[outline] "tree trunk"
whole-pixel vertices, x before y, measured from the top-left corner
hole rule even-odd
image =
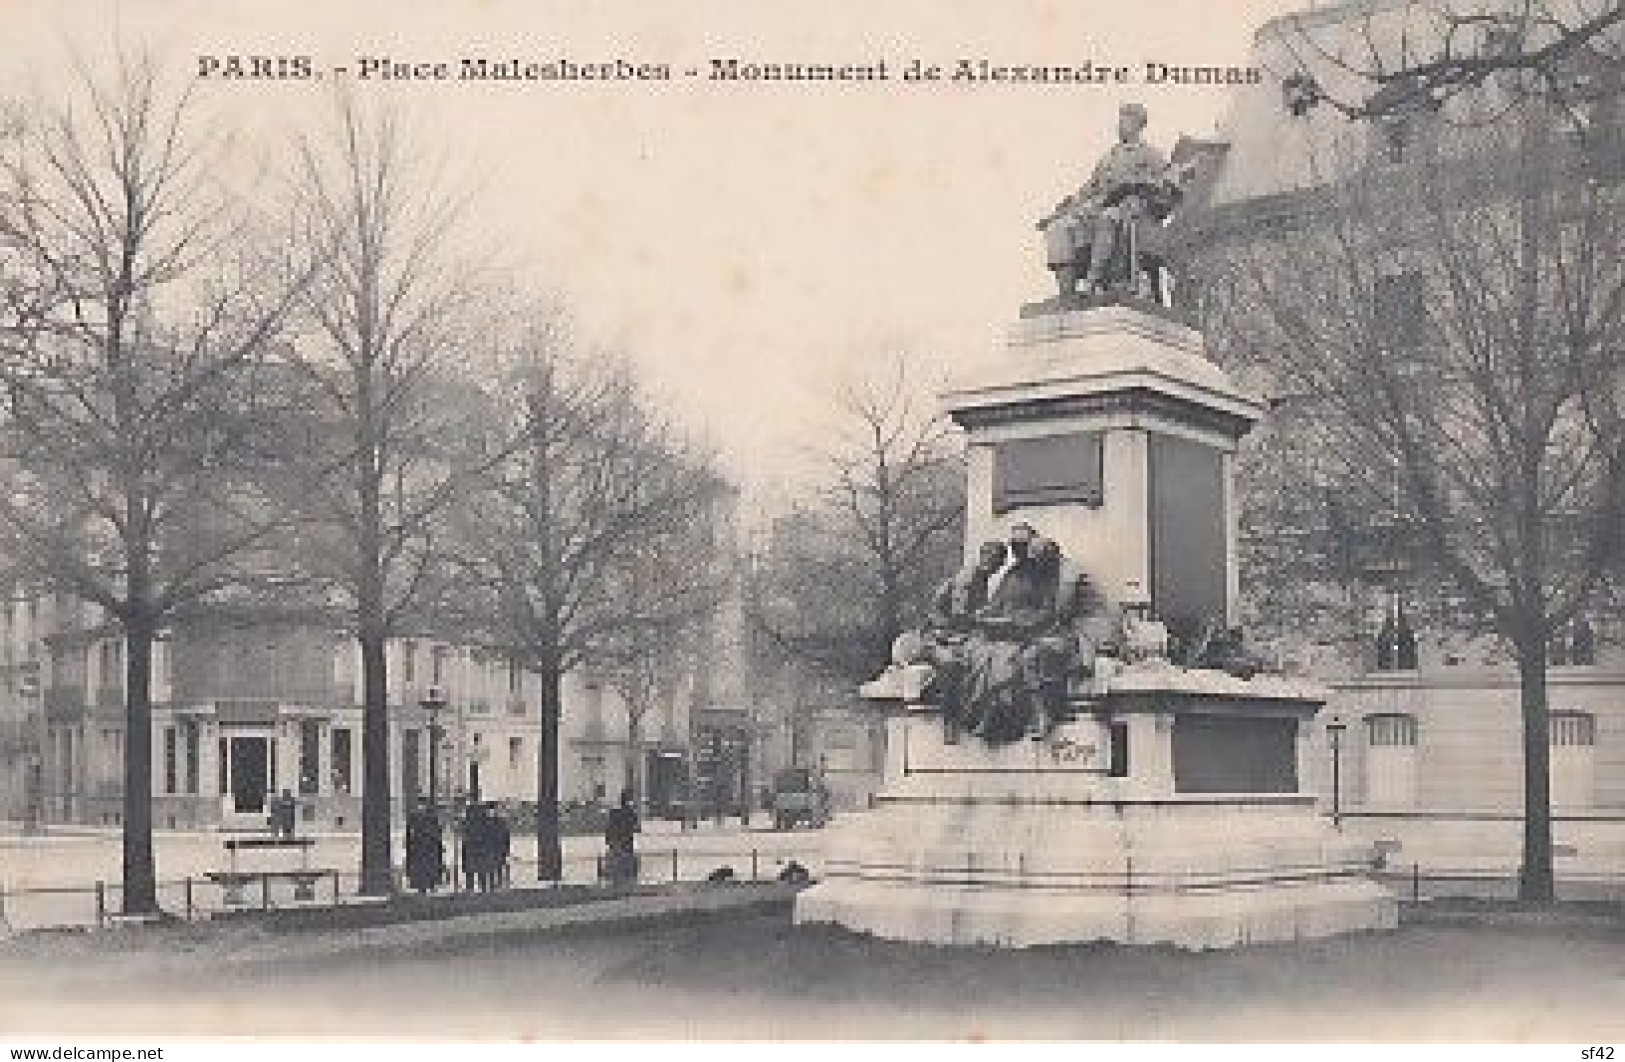
[[[1524,794],[1524,825],[1523,854],[1519,883],[1519,899],[1527,902],[1545,903],[1554,899],[1554,885],[1550,793],[1550,741],[1546,675],[1546,645],[1543,638],[1530,638],[1517,647],[1520,682],[1520,701],[1523,730]]]
[[[540,669],[540,731],[538,744],[537,807],[536,815],[538,880],[548,882],[561,882],[563,868],[559,808],[560,727],[562,672],[556,664],[549,662]]]
[[[623,789],[632,795],[634,803],[640,805],[646,795],[642,770],[643,756],[642,718],[645,708],[635,708],[628,705],[628,716],[626,751],[623,767]]]
[[[363,737],[362,836],[360,893],[369,896],[389,896],[393,891],[391,785],[387,688],[386,638],[380,630],[364,630],[359,637],[363,685]]]
[[[125,688],[126,722],[125,726],[122,848],[122,913],[128,916],[148,915],[158,913],[152,819],[152,794],[153,790],[151,668],[156,626],[147,618],[127,619],[123,625],[126,644]]]

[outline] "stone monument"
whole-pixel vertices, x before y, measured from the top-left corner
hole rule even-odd
[[[1238,595],[1232,466],[1236,445],[1265,411],[1205,355],[1202,336],[1146,294],[1137,227],[1160,222],[1132,208],[1096,219],[1088,245],[1109,251],[1114,264],[1066,273],[1060,298],[1026,308],[999,357],[946,392],[945,408],[968,435],[967,568],[939,592],[925,630],[898,640],[894,666],[862,689],[888,715],[885,778],[874,809],[844,817],[830,829],[825,877],[796,901],[797,923],[830,923],[892,939],[1016,947],[1101,940],[1211,948],[1393,927],[1397,904],[1370,876],[1370,850],[1337,832],[1301,787],[1310,726],[1326,695],[1314,684],[1258,672],[1232,637]],[[1125,201],[1102,163],[1088,187],[1091,204]],[[1143,151],[1124,179],[1144,188]],[[1071,293],[1066,280],[1085,276],[1091,290]]]

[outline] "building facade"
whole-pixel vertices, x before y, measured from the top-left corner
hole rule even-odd
[[[307,828],[359,829],[363,768],[361,655],[355,639],[334,625],[308,615],[220,609],[167,628],[154,647],[152,736],[153,820],[157,828],[264,828],[270,797],[285,790],[296,797]],[[773,702],[752,680],[743,607],[734,601],[698,641],[694,659],[654,683],[651,700],[636,713],[611,672],[581,666],[565,675],[561,695],[559,790],[564,809],[608,806],[630,787],[653,815],[753,808],[758,787],[783,763]],[[118,826],[122,816],[125,727],[125,650],[120,631],[94,608],[35,594],[10,603],[7,650],[0,653],[0,737],[15,734],[21,750],[0,760],[0,796],[7,800],[5,818],[22,818],[25,767],[43,746],[43,813],[47,822]],[[388,642],[391,794],[396,816],[435,787],[444,802],[472,795],[514,806],[535,804],[537,789],[541,693],[539,677],[498,652],[424,634]]]

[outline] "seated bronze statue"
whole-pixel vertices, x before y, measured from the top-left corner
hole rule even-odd
[[[1077,192],[1064,198],[1038,225],[1045,238],[1047,264],[1055,275],[1062,296],[1098,293],[1109,289],[1123,290],[1165,302],[1162,280],[1165,265],[1167,241],[1163,225],[1182,198],[1181,184],[1186,173],[1185,167],[1171,167],[1160,153],[1141,139],[1147,120],[1145,107],[1130,102],[1120,109],[1118,142],[1096,165],[1088,181]]]

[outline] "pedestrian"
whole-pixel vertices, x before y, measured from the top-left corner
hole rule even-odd
[[[444,847],[437,813],[427,800],[420,800],[417,807],[408,817],[406,827],[406,869],[409,886],[422,895],[437,888],[444,878]]]
[[[506,816],[501,813],[496,804],[492,803],[492,815],[491,813],[494,887],[505,888],[509,885],[509,864],[511,853],[511,828]]]
[[[292,840],[295,831],[297,808],[297,803],[288,789],[284,788],[271,800],[269,818],[271,829],[281,840]]]
[[[635,836],[640,828],[630,789],[621,793],[620,804],[610,812],[606,822],[604,838],[606,845],[605,876],[611,884],[620,887],[635,884],[638,878],[638,864],[635,848]]]
[[[483,886],[489,840],[489,832],[486,825],[484,807],[478,803],[469,803],[463,825],[462,850],[462,866],[465,891],[471,892]]]

